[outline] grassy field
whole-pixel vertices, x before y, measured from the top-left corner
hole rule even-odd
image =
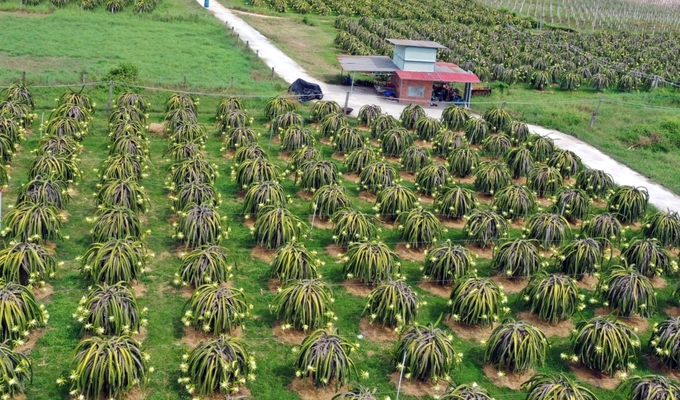
[[[163,180],[170,163],[163,155],[168,145],[167,137],[151,135],[151,163],[149,175],[141,181],[151,199],[151,209],[143,216],[144,228],[152,231],[146,242],[155,255],[148,273],[142,280],[143,294],[139,300],[141,307],[148,307],[148,336],[144,343],[152,357],[152,364],[156,370],[145,393],[145,399],[188,399],[177,381],[181,356],[188,347],[182,340],[187,334],[181,322],[185,300],[180,291],[172,286],[172,279],[180,264],[177,254],[182,249],[173,238],[171,202]],[[84,177],[73,193],[74,200],[66,208],[70,215],[63,232],[71,238],[57,244],[57,258],[66,263],[51,283],[55,293],[43,300],[52,317],[30,356],[34,363],[35,378],[27,393],[28,398],[64,398],[67,389],[55,385],[56,378],[69,375],[69,362],[80,336],[72,315],[89,283],[80,276],[76,257],[83,254],[90,243],[89,226],[85,219],[93,215],[96,207],[91,197],[99,178],[96,169],[106,156],[107,140],[103,113],[99,112],[90,135],[83,140],[84,150],[80,157]],[[206,148],[206,159],[218,165],[221,176],[217,180],[217,186],[222,195],[221,213],[229,217],[230,237],[223,243],[237,261],[233,286],[245,288],[249,302],[254,304],[253,317],[246,322],[245,340],[258,361],[257,380],[251,384],[252,398],[278,400],[299,398],[287,388],[294,376],[292,346],[280,344],[272,331],[277,319],[267,309],[274,295],[269,289],[268,264],[250,255],[255,243],[241,215],[238,189],[229,176],[232,161],[224,158],[219,137],[210,135]],[[321,269],[325,281],[331,283],[336,301],[334,308],[340,333],[362,345],[354,356],[359,372],[367,372],[371,377],[356,382],[376,388],[381,398],[395,396],[395,388],[389,377],[394,371],[391,354],[393,341],[377,342],[357,338],[362,330],[358,327],[365,300],[348,292],[343,285],[344,277],[335,254],[327,252],[326,247],[333,243],[331,231],[316,226],[304,244],[316,251],[325,264]],[[476,339],[467,340],[454,336],[455,349],[464,354],[462,365],[453,372],[454,383],[476,382],[485,387],[497,398],[519,398],[524,394],[494,386],[482,371],[484,346]],[[421,277],[420,262],[402,261],[402,272],[409,283],[426,303],[420,310],[418,322],[433,323],[447,313],[446,300],[416,286]],[[39,135],[36,124],[33,132],[22,145],[21,151],[11,164],[12,182],[4,197],[5,204],[11,204],[16,197],[18,186],[26,180],[27,172],[34,157],[30,151],[35,147]],[[287,162],[281,157],[279,144],[269,142],[266,128],[260,119],[262,103],[250,102],[246,106],[255,120],[255,129],[263,134],[259,142],[268,152],[270,159],[284,171]],[[569,339],[553,337],[546,365],[537,371],[573,373],[559,353],[570,353]],[[311,202],[300,198],[295,183],[284,174],[281,181],[294,202],[288,207],[304,220],[311,214]],[[678,278],[667,278],[669,286],[659,290],[659,312],[649,323],[663,321],[666,307],[674,305],[670,293]],[[201,123],[211,127],[216,101],[212,98],[205,98],[199,107]],[[396,229],[384,226],[381,234],[382,240],[394,249],[399,240]],[[518,294],[509,295],[509,306],[515,316],[527,310]],[[162,121],[160,96],[155,96],[149,121]],[[352,195],[354,208],[371,213],[373,203]],[[479,258],[477,263],[480,276],[493,275],[487,259]],[[649,351],[647,344],[651,331],[649,326],[640,330],[644,354]],[[341,162],[331,157],[332,147],[318,143],[317,147],[341,169]],[[51,92],[39,96],[39,106],[47,108],[56,94]],[[650,373],[645,357],[640,356],[636,362],[638,373]],[[450,229],[445,237],[459,242],[462,238],[461,229]],[[593,388],[600,399],[616,398],[615,392]],[[574,320],[593,316],[595,306],[591,305]],[[106,100],[101,90],[93,93],[100,105]],[[357,192],[356,184],[344,182],[350,194]],[[513,227],[510,237],[519,237],[522,231]],[[592,291],[581,291],[590,299]],[[637,235],[635,231],[628,231],[628,236]],[[308,110],[302,110],[303,115],[308,116]],[[405,181],[412,189],[414,184]]]

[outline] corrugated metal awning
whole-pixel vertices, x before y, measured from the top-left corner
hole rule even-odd
[[[353,72],[394,72],[398,70],[397,66],[393,62],[391,58],[386,56],[363,56],[341,55],[337,55],[336,58],[342,67],[344,71]]]
[[[401,79],[418,81],[441,82],[477,83],[481,82],[479,78],[473,73],[461,68],[455,64],[451,63],[437,62],[435,65],[435,72],[428,72],[406,71],[400,70],[396,71],[397,76]]]

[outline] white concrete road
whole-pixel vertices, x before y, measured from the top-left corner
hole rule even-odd
[[[290,84],[298,78],[319,84],[324,92],[324,99],[333,100],[344,106],[348,87],[325,84],[312,77],[295,61],[280,50],[264,36],[224,6],[213,0],[208,9],[215,17],[224,22],[238,34],[243,42],[248,42],[249,47],[258,53],[259,57],[283,79]],[[603,170],[612,175],[617,184],[623,185],[642,186],[646,187],[649,192],[651,204],[664,211],[668,209],[680,212],[680,197],[667,189],[625,166],[588,144],[562,132],[547,129],[539,126],[529,125],[531,131],[541,135],[547,135],[555,140],[556,146],[573,151],[580,156],[587,167]],[[373,93],[357,89],[351,96],[349,100],[349,107],[354,108],[355,114],[361,106],[368,104],[376,104],[381,106],[384,111],[398,118],[406,104],[401,104],[394,101],[378,97]],[[441,116],[441,107],[426,108],[428,115],[438,118]],[[198,4],[203,5],[203,0],[197,0]],[[677,173],[675,170],[668,173]]]

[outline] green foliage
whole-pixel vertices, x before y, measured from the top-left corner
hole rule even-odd
[[[277,115],[274,119],[271,126],[272,131],[276,134],[284,133],[289,128],[297,127],[301,128],[304,123],[303,117],[299,114],[295,112],[290,111]]]
[[[545,213],[539,213],[534,215],[527,221],[526,228],[527,237],[537,240],[545,250],[553,246],[559,247],[571,234],[571,229],[567,220],[561,214]]]
[[[486,362],[491,364],[501,371],[507,371],[515,373],[522,373],[536,366],[543,365],[545,360],[549,344],[546,336],[541,330],[523,321],[516,322],[512,320],[508,320],[494,329],[488,340],[484,358]]]
[[[617,218],[623,223],[634,223],[643,217],[646,212],[649,199],[649,195],[647,189],[642,187],[621,186],[608,198],[608,210],[616,214]]]
[[[293,151],[291,155],[289,166],[291,168],[294,170],[298,170],[305,162],[315,160],[321,160],[322,156],[321,152],[317,149],[313,147],[303,147],[303,148]]]
[[[62,181],[51,179],[41,179],[37,178],[30,181],[21,186],[20,191],[17,197],[17,204],[28,202],[53,206],[59,209],[63,209],[70,200],[70,197],[67,191],[67,185]]]
[[[147,249],[143,242],[126,239],[112,239],[105,242],[98,242],[92,243],[84,254],[81,260],[81,269],[84,276],[91,279],[96,283],[102,283],[113,285],[122,281],[129,283],[140,278],[144,272],[146,267],[148,258]]]
[[[320,121],[327,115],[334,113],[341,113],[342,109],[340,105],[334,101],[330,101],[322,100],[314,103],[311,110],[311,119],[316,122]],[[367,108],[364,113],[368,112]],[[361,108],[364,109],[364,107]]]
[[[620,316],[625,318],[632,317],[634,313],[640,314],[643,318],[647,318],[653,315],[656,311],[657,303],[655,291],[649,279],[636,271],[632,266],[613,266],[608,277],[601,281],[598,286],[600,292],[600,296],[610,308],[618,311]]]
[[[249,186],[244,197],[242,212],[248,218],[252,215],[257,215],[261,207],[268,206],[284,206],[287,204],[287,200],[284,189],[278,181],[264,181],[253,183]]]
[[[532,190],[537,193],[538,197],[546,197],[546,195],[554,195],[563,185],[563,178],[558,169],[545,165],[539,164],[530,169],[527,178],[527,186]]]
[[[583,167],[580,157],[570,150],[555,150],[547,161],[548,166],[556,168],[565,179],[568,179],[580,171]]]
[[[557,191],[553,207],[553,211],[560,214],[571,222],[575,222],[586,217],[588,214],[590,206],[590,200],[586,192],[580,189],[568,188]]]
[[[483,151],[491,157],[496,159],[504,157],[511,148],[512,144],[511,140],[504,134],[500,133],[501,134],[497,134],[489,135],[483,142]]]
[[[455,245],[449,240],[445,241],[429,249],[425,260],[423,280],[432,282],[438,285],[448,285],[454,282],[458,279],[468,274],[475,265],[470,253],[466,248],[459,245]]]
[[[528,391],[527,400],[545,400],[546,397],[555,400],[568,400],[572,399],[587,400],[596,400],[598,399],[590,390],[574,381],[562,374],[552,376],[547,374],[535,374],[532,378],[523,384],[522,388]]]
[[[175,237],[183,243],[188,249],[194,249],[206,245],[219,245],[222,239],[226,237],[226,230],[222,225],[226,217],[221,217],[217,210],[213,206],[204,204],[202,205],[189,206],[184,210],[178,211],[179,217],[176,227]]]
[[[26,286],[33,285],[43,281],[49,277],[53,277],[57,268],[57,262],[54,256],[49,253],[47,249],[36,243],[16,241],[8,242],[8,246],[0,251],[0,277],[6,282],[14,282]]]
[[[502,107],[491,107],[484,112],[482,118],[488,123],[490,130],[495,132],[499,132],[503,130],[508,126],[512,119],[512,116]]]
[[[73,118],[71,118],[58,116],[46,121],[42,127],[44,134],[49,135],[70,137],[80,142],[87,133],[87,122],[80,122]]]
[[[327,185],[338,185],[339,177],[337,169],[334,163],[328,160],[311,160],[304,163],[298,171],[299,178],[298,181],[301,188],[310,191],[315,191],[320,188]]]
[[[498,285],[488,278],[468,277],[456,282],[452,290],[448,304],[450,308],[449,314],[451,319],[458,323],[469,326],[473,325],[483,327],[492,326],[507,310],[502,306],[507,302],[507,298]]]
[[[495,195],[492,202],[492,207],[498,212],[508,219],[514,220],[520,218],[524,218],[536,211],[536,201],[532,192],[524,186],[518,185],[510,185],[498,191]]]
[[[289,281],[279,289],[270,306],[270,310],[277,315],[284,325],[284,329],[296,329],[305,331],[318,329],[323,327],[335,317],[330,307],[334,300],[332,296],[332,292],[329,286],[319,279],[313,279],[311,280]]]
[[[422,140],[427,141],[431,141],[435,138],[436,134],[440,131],[442,127],[442,123],[438,120],[434,118],[425,116],[417,120],[414,126],[414,133]]]
[[[547,136],[531,135],[528,142],[528,146],[531,150],[532,156],[536,162],[543,162],[548,160],[551,156],[555,150],[555,146],[553,140]]]
[[[255,238],[257,244],[267,249],[276,249],[292,240],[301,239],[303,234],[306,230],[306,226],[299,218],[286,208],[279,206],[268,205],[260,208],[254,227],[251,231]]]
[[[225,248],[218,246],[209,246],[202,246],[184,255],[183,256],[179,274],[176,275],[176,283],[183,285],[191,285],[195,287],[210,283],[222,283],[227,281],[233,277],[232,271],[233,267],[228,259],[228,253]]]
[[[129,91],[125,91],[119,95],[116,101],[117,107],[125,107],[132,106],[138,108],[140,111],[145,113],[149,111],[150,103],[147,103],[143,97],[140,94]]]
[[[359,109],[358,116],[359,123],[364,126],[371,126],[373,121],[382,114],[382,108],[378,105],[364,105]]]
[[[11,239],[15,239],[23,242],[34,241],[44,242],[45,241],[52,241],[62,238],[61,231],[62,223],[62,219],[57,208],[51,205],[36,204],[29,202],[25,202],[15,206],[6,213],[3,219],[5,227],[2,232],[2,236]]]
[[[460,219],[469,214],[473,210],[477,208],[478,204],[474,197],[474,193],[472,190],[456,185],[443,188],[441,194],[439,194],[435,200],[435,213],[447,218]]]
[[[586,275],[590,275],[599,270],[602,260],[602,246],[597,240],[590,238],[574,239],[561,247],[557,256],[557,267],[566,275],[572,277],[577,280],[582,280]]]
[[[552,78],[550,72],[545,70],[534,70],[531,74],[530,84],[532,88],[538,90],[542,90],[547,87],[551,84]]]
[[[62,137],[47,135],[39,139],[39,147],[35,150],[38,156],[52,155],[61,159],[72,159],[81,151],[82,146],[72,138],[68,137]],[[0,138],[5,137],[4,135],[0,135]]]
[[[396,222],[398,225],[399,236],[402,241],[406,242],[406,248],[420,249],[436,243],[441,238],[444,231],[441,223],[433,213],[422,208],[418,207],[413,209],[407,213],[402,213],[397,217]]]
[[[146,384],[148,378],[149,368],[148,362],[149,358],[148,354],[142,351],[140,344],[128,336],[122,336],[102,337],[94,336],[81,341],[76,347],[72,365],[75,365],[71,377],[71,393],[95,400],[115,398],[126,393],[134,387]]]
[[[441,120],[443,125],[449,130],[453,131],[457,131],[462,130],[466,122],[471,118],[470,114],[468,110],[462,107],[450,104],[442,111]]]
[[[256,182],[260,182],[276,180],[279,174],[278,168],[271,162],[265,159],[259,158],[244,160],[243,162],[235,166],[235,169],[232,169],[232,175],[235,179],[238,186],[244,189]]]
[[[417,174],[415,182],[416,191],[420,192],[426,195],[436,197],[440,189],[449,182],[450,176],[446,166],[440,163],[432,163],[422,168]]]
[[[475,177],[474,186],[477,191],[484,194],[493,194],[512,183],[512,179],[508,170],[503,162],[489,161],[487,162],[482,162],[475,171]]]
[[[401,334],[394,353],[394,359],[398,369],[403,368],[405,378],[410,380],[429,381],[436,382],[440,379],[448,381],[450,378],[450,374],[455,365],[461,361],[462,355],[455,351],[452,344],[452,337],[442,330],[432,325],[424,326],[416,324],[408,327]]]
[[[322,265],[322,261],[316,257],[316,252],[309,251],[304,244],[295,240],[293,240],[278,248],[270,267],[270,275],[284,284],[291,280],[315,279],[319,276],[317,268]]]
[[[12,341],[14,347],[23,345],[25,340],[29,335],[31,330],[44,326],[49,319],[49,315],[44,306],[37,303],[35,296],[30,288],[21,285],[17,283],[0,281],[0,296],[2,308],[2,313],[0,313],[0,342]]]
[[[371,214],[366,214],[351,208],[346,208],[338,211],[332,216],[333,226],[333,240],[340,246],[346,248],[351,242],[360,241],[367,241],[375,238],[378,232],[377,224],[378,224],[377,218]]]
[[[178,143],[190,141],[204,143],[207,135],[205,128],[201,125],[192,121],[187,123],[179,123],[172,127],[171,131],[170,138],[173,142]]]
[[[209,283],[197,287],[187,304],[190,309],[185,312],[182,321],[186,326],[192,326],[197,331],[214,334],[227,334],[242,326],[245,319],[249,314],[249,305],[242,289],[233,289],[222,287],[217,283]]]
[[[0,343],[0,373],[3,378],[0,382],[2,385],[0,391],[0,395],[10,398],[17,398],[20,393],[24,393],[27,384],[32,382],[33,375],[33,371],[31,363],[29,359],[24,353],[13,350],[11,346],[7,343]]]
[[[492,263],[492,267],[497,271],[509,278],[527,278],[536,274],[541,268],[541,259],[533,241],[525,239],[515,239],[502,244],[494,253]]]
[[[101,172],[101,182],[112,179],[117,179],[126,180],[128,179],[141,180],[143,172],[146,168],[146,159],[142,157],[139,157],[126,154],[117,154],[106,158],[102,163],[100,170]]]
[[[463,134],[449,130],[441,130],[435,137],[432,143],[433,153],[445,157],[449,157],[453,151],[460,148],[464,148],[469,146],[469,144],[464,134]]]
[[[292,112],[296,111],[297,107],[295,102],[288,98],[282,97],[275,97],[269,99],[266,103],[264,107],[264,118],[267,120],[271,120],[278,116],[286,113],[287,112]]]
[[[128,285],[122,281],[111,285],[106,284],[92,286],[81,299],[74,316],[77,322],[82,325],[83,332],[104,336],[113,336],[138,334],[140,328],[147,323],[142,317],[142,312],[139,308],[136,299]]]
[[[315,331],[305,338],[300,346],[297,359],[295,363],[296,376],[301,377],[305,380],[311,378],[315,387],[320,388],[335,383],[335,390],[347,383],[353,375],[358,376],[354,363],[351,358],[351,354],[356,347],[346,339],[335,334],[320,329]]]
[[[77,160],[49,154],[44,154],[36,158],[30,168],[29,173],[29,179],[35,179],[40,178],[47,179],[49,178],[69,183],[75,182],[79,180],[81,176],[81,172],[77,165]]]
[[[149,141],[141,137],[133,136],[122,136],[115,139],[109,149],[109,156],[117,154],[125,154],[136,157],[148,157],[149,153]],[[200,154],[201,146],[197,143],[188,142],[190,143],[178,144],[172,146],[181,149],[183,144],[186,147],[193,145],[190,151],[182,153],[181,151],[174,151],[168,150],[167,154],[172,154],[176,161],[179,161],[182,155],[189,153],[183,158],[185,159],[197,156]]]
[[[334,136],[339,129],[344,126],[347,126],[348,124],[347,116],[343,113],[332,113],[327,115],[321,120],[319,124],[320,132],[322,137],[330,137]]]
[[[365,387],[359,386],[360,387],[355,387],[348,391],[339,393],[334,396],[331,400],[379,400],[374,396],[375,389],[371,390],[371,389]]]
[[[233,159],[236,164],[240,164],[246,161],[246,160],[259,158],[260,159],[268,160],[269,158],[267,154],[263,148],[257,143],[252,143],[248,145],[238,148],[234,153],[234,157]]]
[[[221,201],[221,197],[217,190],[212,184],[196,182],[192,182],[183,184],[176,188],[173,200],[173,206],[172,208],[175,212],[184,210],[191,205],[206,205],[217,206]]]
[[[25,85],[25,83],[22,82],[18,83],[12,83],[9,87],[2,91],[2,95],[4,96],[5,100],[28,106],[32,110],[35,106],[33,96],[29,87]]]
[[[418,295],[402,280],[392,280],[391,279],[383,282],[369,293],[368,302],[364,310],[364,314],[369,316],[371,323],[379,322],[382,326],[387,326],[393,328],[414,323],[419,307]]]
[[[671,257],[668,251],[655,239],[634,239],[631,243],[626,243],[621,253],[621,257],[626,260],[627,264],[633,266],[636,271],[649,278],[653,277],[677,272],[678,268],[677,264]]]
[[[282,136],[282,145],[281,147],[282,151],[294,151],[303,147],[309,146],[313,146],[314,142],[313,136],[310,130],[308,129],[296,126],[294,126],[285,130]]]
[[[218,391],[227,396],[235,391],[247,381],[255,379],[254,372],[257,366],[255,359],[247,350],[245,341],[241,338],[224,335],[220,335],[216,338],[203,341],[186,356],[185,361],[180,366],[181,372],[187,376],[178,379],[191,395],[212,395]]]
[[[670,211],[662,212],[661,211],[648,215],[645,219],[642,229],[644,236],[651,239],[652,238],[658,240],[663,247],[676,247],[680,246],[680,216],[677,212]]]
[[[230,98],[225,98],[220,101],[217,108],[215,116],[215,120],[221,120],[229,111],[243,110],[244,106],[242,102],[239,98],[233,97],[228,97]]]
[[[259,135],[252,129],[248,127],[236,127],[228,130],[224,133],[225,137],[224,144],[226,149],[231,150],[235,150],[239,148],[244,147],[256,142]]]
[[[463,128],[466,138],[469,143],[474,145],[478,145],[482,144],[488,133],[489,127],[486,121],[482,119],[476,118],[469,118],[466,122]]]
[[[390,219],[396,219],[401,213],[409,211],[415,207],[417,203],[417,198],[410,189],[400,184],[397,184],[386,187],[377,193],[376,208],[378,209],[381,216]]]
[[[353,205],[346,193],[346,188],[341,185],[325,185],[317,190],[312,200],[312,206],[314,209],[317,216],[323,219],[328,219],[339,210]]]
[[[131,177],[126,179],[110,179],[98,185],[98,190],[95,196],[97,204],[107,207],[123,207],[128,208],[137,213],[145,213],[150,205],[150,201],[143,188]]]
[[[576,358],[587,368],[611,375],[620,370],[627,370],[629,364],[635,357],[636,349],[640,347],[640,341],[634,330],[623,323],[614,320],[609,317],[597,317],[581,321],[576,324],[576,330],[572,336],[572,345]]]
[[[633,400],[648,400],[661,399],[674,400],[680,398],[680,385],[676,382],[663,375],[649,375],[645,376],[633,376],[629,379],[621,383],[618,389],[627,396],[626,398]]]
[[[459,148],[452,151],[448,159],[450,173],[456,177],[466,177],[475,172],[479,165],[479,156],[477,150],[470,148]]]
[[[375,241],[368,242],[364,241],[349,243],[343,266],[343,273],[349,279],[357,279],[366,285],[373,286],[385,280],[391,279],[394,273],[398,273],[400,268],[400,263],[396,262],[396,256],[384,243]]]
[[[91,232],[93,236],[93,242],[103,243],[110,239],[141,238],[142,227],[138,217],[134,212],[127,208],[117,207],[100,207],[96,212],[94,218],[94,226]]]
[[[345,169],[349,172],[361,173],[364,168],[368,165],[375,163],[378,159],[378,154],[372,148],[368,146],[363,146],[365,147],[358,148],[346,154],[343,162]]]
[[[508,228],[508,224],[507,220],[495,212],[488,210],[478,210],[473,212],[466,222],[463,231],[465,240],[469,243],[481,248],[485,248],[490,245],[492,245],[497,241],[507,235]]]
[[[421,147],[411,146],[403,151],[401,155],[400,160],[401,169],[408,172],[415,173],[419,171],[424,167],[430,164],[430,156],[429,151],[425,148]]]
[[[653,334],[650,340],[650,346],[654,351],[654,353],[665,367],[672,369],[677,369],[680,365],[680,347],[677,345],[680,344],[680,318],[670,317],[660,323],[655,325]]]
[[[7,135],[0,133],[0,161],[4,164],[10,164],[17,149],[16,145]]]
[[[343,126],[338,129],[332,140],[332,144],[335,152],[340,153],[348,153],[358,148],[365,147],[364,143],[364,139],[361,133],[355,128],[347,126]]]
[[[579,310],[586,305],[579,305],[580,298],[575,280],[568,276],[553,274],[539,274],[533,276],[527,286],[523,289],[521,294],[524,298],[525,305],[529,305],[531,313],[537,315],[540,320],[554,324],[569,319],[579,308]]]
[[[522,147],[512,148],[506,153],[505,158],[507,164],[512,174],[513,179],[518,179],[523,176],[527,176],[530,170],[533,168],[534,164],[533,157],[530,150],[525,146],[520,146]]]
[[[407,129],[414,129],[418,120],[422,118],[427,116],[423,107],[417,104],[408,104],[402,111],[400,115],[400,121],[402,126]]]
[[[528,125],[520,121],[514,120],[507,125],[505,129],[505,133],[509,136],[514,143],[523,143],[527,141],[529,137],[530,133]]]
[[[4,136],[14,145],[21,141],[25,132],[24,128],[20,122],[21,121],[19,117],[13,117],[7,113],[3,114],[2,108],[0,108],[0,133]],[[5,105],[8,103],[0,103]]]
[[[593,217],[589,220],[583,223],[582,233],[586,236],[598,240],[600,245],[604,245],[621,237],[622,227],[618,219],[612,213],[603,213]]]
[[[413,139],[409,131],[408,132],[405,128],[398,127],[392,128],[386,131],[380,136],[381,148],[384,155],[392,157],[399,157],[405,149],[413,145]]]

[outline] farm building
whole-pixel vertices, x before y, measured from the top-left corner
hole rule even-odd
[[[447,47],[432,41],[388,39],[394,46],[393,57],[372,55],[366,56],[338,55],[337,58],[344,71],[356,74],[356,72],[391,76],[389,83],[386,87],[377,88],[379,94],[391,94],[400,101],[424,105],[428,105],[434,100],[452,101],[469,107],[472,90],[472,84],[480,83],[479,78],[472,72],[462,69],[456,64],[437,61],[437,52]],[[462,92],[454,84],[464,84]]]

